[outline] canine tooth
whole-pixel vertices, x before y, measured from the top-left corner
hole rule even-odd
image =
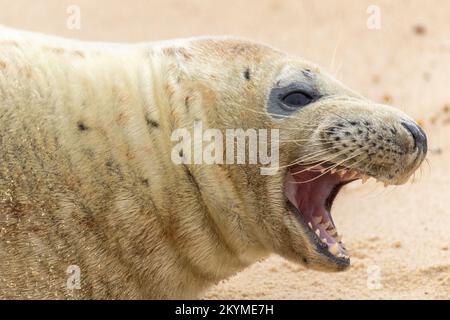
[[[347,173],[347,170],[343,169],[339,171],[339,175],[342,177]]]
[[[335,230],[334,228],[328,231],[328,232],[331,236],[335,237],[337,234],[336,228]]]
[[[331,220],[330,222],[329,220],[319,225],[325,229],[327,229],[331,224]]]
[[[317,224],[319,224],[322,220],[322,216],[313,216],[312,218],[314,223]]]
[[[342,253],[340,253],[337,255],[340,259],[341,258],[349,259],[349,256]]]
[[[334,243],[330,248],[329,246],[329,250],[333,255],[337,255],[339,252],[339,245],[338,243]]]
[[[326,170],[327,169],[324,168],[320,169],[321,174],[324,174]]]
[[[390,184],[388,182],[384,182],[384,186],[385,188]]]
[[[334,168],[332,169],[331,170],[331,174],[335,174],[337,170]]]
[[[363,184],[367,182],[370,177],[366,175],[363,175],[361,178]]]
[[[320,230],[318,229],[316,229],[315,233],[319,238],[320,236]]]
[[[320,240],[322,241],[322,242],[326,244],[327,244],[327,242],[326,238],[324,238]]]
[[[311,223],[312,222],[308,222],[308,227],[309,225],[310,229],[313,229],[313,227]]]

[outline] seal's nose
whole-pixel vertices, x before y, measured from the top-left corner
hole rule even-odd
[[[411,134],[414,139],[415,143],[414,148],[418,148],[422,150],[423,154],[427,152],[427,138],[425,132],[416,124],[412,122],[408,121],[401,123],[404,128]]]

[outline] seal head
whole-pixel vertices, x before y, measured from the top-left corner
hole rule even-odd
[[[314,269],[333,271],[346,269],[351,261],[331,215],[333,201],[343,186],[355,180],[374,178],[386,185],[404,184],[424,160],[427,150],[427,139],[423,130],[409,117],[399,109],[373,102],[349,89],[315,65],[300,58],[285,54],[268,47],[238,40],[209,40],[196,43],[198,56],[208,52],[208,64],[203,66],[203,72],[196,73],[208,74],[204,70],[221,70],[219,76],[202,78],[203,86],[214,92],[212,100],[208,100],[208,120],[216,126],[224,128],[265,128],[280,129],[280,168],[275,175],[263,176],[252,166],[228,166],[229,175],[237,188],[243,188],[255,198],[246,202],[248,209],[244,221],[249,221],[256,237],[270,251]],[[226,58],[233,58],[232,65]]]

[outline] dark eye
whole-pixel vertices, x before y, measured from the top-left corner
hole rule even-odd
[[[295,108],[301,107],[306,105],[310,103],[313,99],[311,96],[302,92],[294,92],[288,94],[282,99],[283,103],[290,107]]]

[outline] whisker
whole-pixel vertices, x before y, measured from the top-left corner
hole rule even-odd
[[[334,148],[333,146],[331,147],[315,151],[302,156],[294,160],[294,163],[298,163],[303,162],[307,160],[312,159],[323,153],[327,153],[329,150]],[[342,150],[342,152],[348,151],[346,150]]]
[[[326,159],[322,159],[319,163],[309,163],[309,164],[313,165],[300,171],[295,172],[294,174],[296,174],[307,171],[316,166],[323,164],[332,160],[339,156],[348,151],[348,150],[345,149],[335,154],[329,155],[331,156]],[[308,165],[308,164],[303,161],[300,161],[299,164]]]
[[[320,156],[327,153],[328,150],[326,148],[325,150],[321,150],[316,152],[310,153],[301,157],[298,158],[286,165],[280,166],[280,168],[285,168],[299,164],[303,163],[308,160],[311,160]]]
[[[278,141],[287,142],[308,142],[312,140],[310,139],[281,139]],[[328,142],[328,140],[324,139],[317,139],[314,141],[324,141]]]
[[[344,163],[349,160],[360,155],[361,153],[353,155],[353,156],[343,160],[332,167],[330,167],[330,168],[319,175],[313,178],[306,181],[298,181],[292,182],[290,183],[301,184],[308,183],[313,181],[321,177],[326,174],[333,169],[334,169],[343,163]],[[298,173],[293,173],[293,175],[297,174]]]

